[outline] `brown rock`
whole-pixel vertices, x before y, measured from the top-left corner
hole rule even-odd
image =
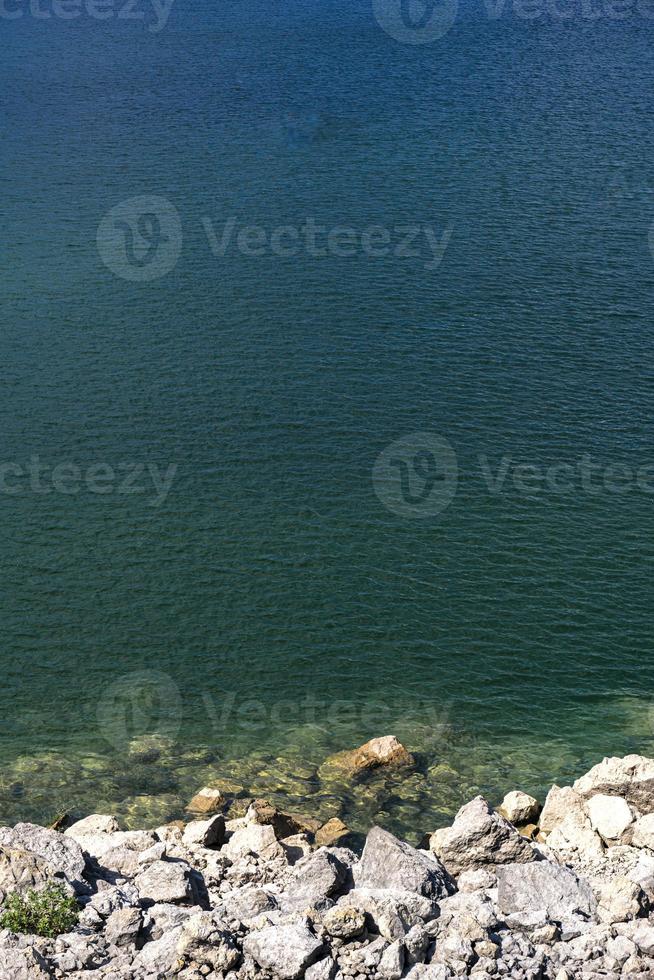
[[[385,736],[373,739],[356,749],[340,752],[328,758],[321,768],[321,774],[339,771],[344,774],[352,776],[372,769],[384,766],[413,766],[415,762],[414,758],[394,736]]]
[[[258,799],[253,801],[247,811],[246,818],[250,823],[254,823],[264,826],[272,826],[278,841],[299,834],[305,834],[314,835],[321,825],[320,821],[303,814],[284,813],[265,800]]]
[[[203,787],[192,799],[185,809],[189,812],[203,814],[208,814],[217,812],[223,808],[226,802],[220,790],[209,787]]]
[[[338,818],[335,817],[326,822],[323,826],[318,829],[315,835],[315,842],[317,846],[333,846],[342,838],[350,833],[349,829],[345,823]]]

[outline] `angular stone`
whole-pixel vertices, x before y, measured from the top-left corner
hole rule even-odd
[[[404,969],[404,964],[405,956],[404,947],[401,941],[398,940],[388,946],[382,955],[377,968],[377,974],[381,980],[400,980]]]
[[[119,824],[115,816],[111,815],[96,814],[92,814],[82,819],[77,821],[68,828],[65,832],[65,836],[69,836],[76,840],[80,836],[85,836],[97,834],[108,834],[116,832],[120,830]]]
[[[600,794],[622,797],[628,802],[644,813],[654,811],[654,760],[643,756],[632,754],[622,758],[607,757],[573,784],[574,791],[585,798]]]
[[[168,903],[187,902],[192,898],[191,871],[190,866],[183,861],[157,861],[150,865],[136,877],[134,883],[139,893],[141,900],[153,903]]]
[[[32,889],[38,890],[50,881],[59,880],[65,880],[58,870],[38,855],[18,847],[8,847],[0,846],[0,903],[6,894],[14,892],[25,894]]]
[[[514,791],[507,794],[498,810],[510,823],[523,825],[536,821],[540,812],[541,807],[537,799],[521,791]]]
[[[305,980],[332,980],[336,973],[336,964],[330,955],[309,966],[305,973]]]
[[[571,810],[583,811],[582,798],[570,787],[560,787],[554,784],[547,795],[539,820],[539,827],[544,834],[548,834],[567,817]]]
[[[233,861],[251,854],[264,860],[271,860],[278,857],[284,857],[284,852],[276,837],[273,827],[269,825],[250,824],[242,827],[234,832],[220,852]]]
[[[68,881],[74,887],[86,888],[83,877],[86,860],[78,843],[61,833],[27,823],[18,823],[13,829],[6,827],[0,828],[0,847],[7,849],[21,849],[30,853],[46,862]]]
[[[654,813],[649,813],[637,820],[633,828],[632,844],[636,847],[654,850]]]
[[[636,918],[646,910],[649,904],[646,895],[637,883],[624,876],[619,875],[604,883],[602,887],[598,911],[601,920],[610,923],[625,922]]]
[[[221,813],[206,820],[195,820],[185,826],[183,834],[183,842],[186,846],[221,847],[225,840],[225,819]]]
[[[551,921],[563,922],[578,916],[594,921],[597,904],[590,886],[567,868],[545,861],[533,863],[508,865],[498,868],[498,909],[507,915],[544,909]]]
[[[0,980],[49,980],[52,976],[45,959],[33,948],[15,949],[4,947],[0,950]]]
[[[586,808],[593,830],[599,833],[604,839],[615,840],[619,838],[633,821],[633,815],[626,801],[620,797],[609,796],[602,794],[597,794],[590,798],[586,804]]]
[[[337,907],[345,907],[365,912],[373,922],[376,932],[390,942],[401,939],[416,925],[422,925],[438,916],[438,906],[432,900],[411,892],[388,891],[384,890],[357,888],[338,900]]]
[[[115,911],[110,915],[106,922],[104,935],[108,942],[120,947],[134,943],[142,925],[142,912],[140,908],[126,907]]]
[[[291,814],[280,811],[267,801],[258,799],[253,801],[246,813],[245,818],[246,823],[254,823],[264,826],[273,826],[276,838],[280,840],[299,833],[308,833],[313,835],[320,828],[320,821],[302,814]]]
[[[357,888],[384,889],[390,891],[411,891],[430,899],[441,898],[453,892],[455,888],[454,882],[437,857],[426,851],[420,851],[401,841],[388,832],[375,826],[368,834],[360,863],[356,867],[354,873]]]
[[[547,837],[547,845],[565,860],[592,860],[602,858],[604,851],[602,840],[592,827],[582,797],[569,787],[561,788],[554,786],[549,792],[539,821],[541,830]]]
[[[323,848],[300,860],[295,866],[289,883],[285,891],[284,898],[293,903],[298,903],[309,906],[319,904],[336,894],[347,880],[348,868],[326,849]]]
[[[227,802],[220,790],[209,787],[204,787],[195,795],[186,807],[186,810],[192,813],[205,814],[215,813],[221,810]]]
[[[353,776],[369,770],[385,766],[412,766],[416,764],[413,757],[398,740],[395,736],[385,736],[373,739],[356,749],[338,753],[328,758],[319,771],[320,776],[339,771],[346,775]]]
[[[313,935],[305,925],[299,924],[272,926],[249,934],[244,941],[243,946],[244,952],[251,956],[259,966],[272,972],[274,976],[287,980],[297,980],[312,963],[317,960],[323,949],[323,943]]]
[[[430,838],[430,848],[440,859],[450,873],[456,875],[467,869],[486,866],[534,861],[537,855],[532,847],[507,820],[493,810],[483,797],[479,796],[459,810],[452,826],[436,831]]]
[[[177,944],[177,953],[183,961],[191,961],[203,967],[209,967],[221,974],[230,970],[239,962],[241,955],[234,937],[223,927],[215,913],[204,911],[191,916],[183,925]]]
[[[357,937],[365,930],[365,913],[353,907],[345,905],[338,905],[326,912],[323,917],[323,925],[328,934],[336,938],[348,940]]]

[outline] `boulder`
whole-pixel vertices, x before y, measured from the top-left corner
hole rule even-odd
[[[220,811],[225,805],[227,801],[223,796],[220,790],[209,787],[204,787],[194,796],[186,807],[187,812],[202,814],[211,814]]]
[[[323,915],[323,925],[327,933],[334,938],[349,940],[359,936],[365,929],[365,914],[362,910],[346,905],[333,907]]]
[[[167,903],[190,902],[193,897],[193,891],[190,866],[184,861],[156,861],[150,865],[135,878],[134,882],[142,901],[153,904],[158,903]]]
[[[355,867],[354,875],[357,888],[381,889],[401,892],[410,891],[430,899],[439,899],[453,892],[455,888],[454,882],[437,857],[426,851],[417,850],[406,843],[400,841],[388,832],[375,826],[368,834],[360,863]]]
[[[597,904],[590,886],[568,868],[546,861],[532,863],[508,865],[498,869],[498,907],[501,913],[508,915],[544,910],[551,921],[566,922],[576,917],[594,921]]]
[[[50,980],[52,975],[44,958],[33,948],[4,948],[0,952],[0,980]]]
[[[592,828],[583,799],[573,788],[553,786],[548,794],[539,821],[540,829],[547,837],[547,846],[566,860],[590,860],[602,858],[604,851],[602,840]]]
[[[241,954],[233,936],[225,929],[215,913],[204,911],[191,916],[183,925],[177,943],[177,953],[182,961],[191,961],[201,967],[208,967],[220,974],[225,973],[235,967],[241,958]]]
[[[120,830],[119,824],[115,816],[111,815],[96,814],[92,814],[82,819],[77,821],[73,824],[65,831],[65,835],[77,840],[80,835],[85,836],[97,834],[110,834]]]
[[[320,777],[339,772],[349,776],[354,776],[379,767],[386,767],[413,766],[415,762],[414,758],[398,740],[395,736],[386,736],[373,739],[356,749],[340,752],[328,758],[319,771]]]
[[[637,918],[647,910],[649,903],[646,895],[638,883],[625,876],[619,875],[604,883],[601,890],[598,911],[601,921],[609,923],[625,922]]]
[[[452,826],[437,831],[430,837],[430,848],[440,859],[450,873],[456,876],[466,869],[477,868],[487,865],[496,865],[534,861],[537,855],[528,841],[517,832],[513,826],[498,813],[494,811],[483,797],[479,796],[459,810]]]
[[[348,875],[348,868],[326,849],[322,848],[300,860],[295,866],[284,894],[284,898],[287,902],[309,906],[322,904],[325,900],[334,896],[346,882]]]
[[[537,799],[521,791],[514,791],[507,794],[498,810],[498,812],[513,824],[523,825],[535,822],[537,819],[541,810],[541,806]]]
[[[220,852],[233,861],[251,854],[264,860],[269,860],[279,857],[284,857],[284,850],[278,842],[273,827],[269,825],[248,824],[233,832]]]
[[[338,899],[337,906],[357,910],[366,914],[374,925],[374,930],[390,942],[403,938],[413,927],[434,919],[438,914],[438,906],[431,900],[412,892],[388,891],[380,889],[371,889],[357,888]]]
[[[403,944],[399,939],[386,948],[382,955],[377,968],[377,974],[380,980],[400,980],[404,969],[405,953]]]
[[[305,973],[305,980],[333,980],[336,973],[336,964],[331,956],[327,956],[308,967]]]
[[[603,794],[596,794],[586,802],[586,808],[592,828],[606,840],[618,840],[633,821],[633,815],[626,801],[620,797],[610,796]]]
[[[633,827],[632,844],[636,847],[654,850],[654,813],[649,813],[637,820]]]
[[[27,823],[19,823],[13,829],[6,827],[0,828],[0,848],[9,850],[16,849],[28,852],[55,869],[56,874],[64,877],[74,888],[85,890],[86,884],[82,878],[86,862],[79,844],[74,840],[60,833]]]
[[[14,892],[24,894],[32,889],[38,890],[49,882],[58,880],[65,882],[66,880],[59,870],[42,858],[29,851],[16,847],[8,847],[0,846],[0,903],[5,895]]]
[[[197,846],[210,847],[221,847],[225,840],[225,819],[221,813],[208,819],[192,821],[185,826],[182,839],[184,844],[189,847]]]
[[[296,980],[302,976],[307,968],[318,959],[323,949],[323,943],[303,924],[296,924],[272,926],[249,934],[243,942],[243,951],[253,958],[257,965],[283,980]]]
[[[571,809],[583,811],[583,799],[570,787],[560,787],[554,784],[547,795],[539,820],[539,827],[544,834],[548,834],[565,819]]]
[[[634,754],[620,758],[614,757],[606,758],[587,773],[575,781],[573,788],[581,797],[588,798],[598,794],[623,797],[626,801],[644,813],[654,812],[654,759]]]
[[[104,935],[108,942],[120,947],[135,943],[138,934],[142,925],[142,912],[140,908],[130,907],[125,907],[112,912],[106,922]]]

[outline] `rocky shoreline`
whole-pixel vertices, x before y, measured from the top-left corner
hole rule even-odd
[[[24,895],[58,880],[81,908],[77,927],[53,939],[0,930],[0,980],[169,980],[278,980],[401,980],[447,980],[454,977],[566,980],[654,976],[654,759],[635,755],[604,760],[568,787],[553,786],[542,804],[516,789],[495,809],[480,795],[461,808],[451,826],[427,833],[417,849],[378,827],[371,827],[360,855],[346,826],[336,817],[325,822],[283,811],[259,799],[238,810],[217,786],[200,787],[188,806],[188,819],[145,830],[122,830],[114,816],[93,814],[71,825],[48,829],[31,824],[0,828],[0,910],[10,894]],[[387,736],[331,758],[325,765],[361,781],[374,769],[412,766],[412,756],[393,736]]]

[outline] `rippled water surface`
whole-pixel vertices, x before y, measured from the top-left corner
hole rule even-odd
[[[654,749],[652,629],[654,510],[652,255],[647,241],[654,215],[653,20],[639,16],[526,20],[507,6],[492,18],[482,5],[463,4],[449,32],[427,44],[404,44],[384,31],[367,3],[292,2],[178,3],[158,34],[139,21],[19,17],[2,21],[2,328],[0,754],[0,819],[47,818],[63,810],[116,809],[135,825],[174,815],[205,782],[347,820],[360,830],[373,819],[415,835],[442,821],[472,792],[497,796],[516,786],[539,793],[555,779],[569,779],[603,755]],[[391,730],[417,754],[418,770],[344,785],[319,770],[328,754]],[[128,202],[143,196],[162,198],[169,210],[139,226]],[[155,250],[171,268],[148,280]]]

